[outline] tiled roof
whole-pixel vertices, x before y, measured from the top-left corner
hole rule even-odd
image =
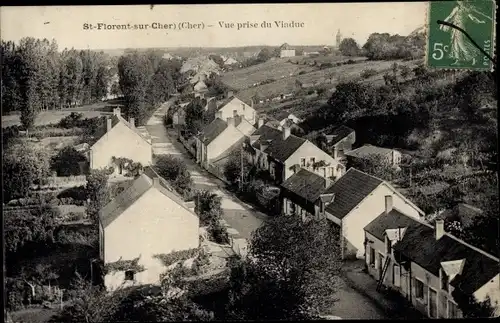
[[[329,143],[333,145],[337,143],[341,140],[345,138],[349,135],[354,132],[354,130],[346,126],[342,125],[332,130],[327,136],[328,140],[329,138]]]
[[[436,240],[435,233],[435,229],[429,225],[415,221],[415,224],[409,226],[404,235],[403,239],[394,246],[394,250],[401,253],[439,278],[439,270],[442,261],[443,262],[465,259],[462,273],[457,276],[449,283],[456,288],[460,288],[464,293],[473,293],[494,277],[499,274],[499,268],[500,264],[498,259],[476,248],[471,246],[447,233],[438,240]]]
[[[271,127],[267,125],[263,125],[263,126],[257,129],[252,135],[260,135],[260,138],[252,145],[257,148],[260,148],[260,145],[264,143],[269,146],[263,151],[273,158],[279,161],[283,162],[287,160],[306,140],[291,134],[289,136],[285,141],[281,131],[277,129]]]
[[[380,185],[384,181],[353,168],[350,168],[347,172],[336,181],[325,193],[335,193],[335,201],[326,207],[326,211],[338,219],[342,219],[364,199]]]
[[[314,203],[326,189],[326,186],[330,184],[328,180],[321,176],[305,169],[301,169],[296,173],[286,180],[281,186],[285,189],[294,193],[310,202]]]
[[[227,123],[223,120],[219,118],[215,118],[212,122],[205,127],[202,132],[199,136],[200,140],[206,145],[210,144],[213,140],[219,136],[227,127]]]
[[[346,155],[359,158],[365,158],[370,156],[371,155],[377,155],[386,156],[392,153],[393,150],[391,149],[375,146],[367,144],[363,146],[345,153]]]
[[[151,144],[148,140],[137,128],[138,127],[133,126],[121,116],[115,115],[114,114],[110,117],[111,121],[111,128],[115,127],[118,123],[122,122],[124,124],[130,129],[140,136],[144,141],[151,145]],[[103,124],[100,125],[96,131],[94,135],[91,146],[94,144],[107,133],[107,122],[106,118],[103,118],[104,120]]]
[[[414,219],[408,216],[407,216],[395,209],[393,209],[387,214],[383,213],[376,218],[366,226],[365,226],[364,230],[371,234],[383,242],[385,238],[384,235],[387,229],[395,229],[408,227],[408,226],[417,222]]]
[[[159,177],[151,167],[145,167],[143,173],[133,181],[127,188],[101,209],[99,216],[104,229],[106,227],[119,217],[125,210],[131,206],[152,187],[156,188],[166,196],[178,204],[187,209],[182,198],[175,193],[174,191],[163,178]]]

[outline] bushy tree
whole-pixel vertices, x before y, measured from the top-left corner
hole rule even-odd
[[[8,201],[15,198],[26,196],[30,190],[30,186],[41,181],[49,175],[50,164],[48,152],[42,148],[38,148],[28,143],[19,143],[4,148],[3,157],[3,195],[4,201]]]
[[[206,123],[204,118],[205,116],[204,104],[200,98],[196,98],[188,104],[185,108],[185,114],[186,130],[195,135],[200,131]]]
[[[155,166],[155,168],[159,175],[169,182],[173,186],[177,192],[185,197],[188,197],[191,191],[193,182],[190,174],[185,164],[182,159],[174,157],[170,155],[163,155],[158,157]]]
[[[224,167],[224,176],[230,183],[235,184],[241,180],[241,169],[243,163],[243,180],[245,180],[251,167],[247,159],[242,155],[242,151],[239,149],[232,152],[229,157]]]
[[[82,171],[80,165],[81,162],[86,162],[87,160],[85,156],[74,148],[70,146],[67,146],[60,150],[57,155],[52,158],[51,168],[56,171],[58,176],[64,176],[81,175]]]
[[[92,170],[89,175],[86,176],[87,182],[85,189],[86,190],[87,198],[89,202],[87,206],[87,215],[91,218],[97,223],[98,219],[98,213],[110,200],[110,191],[108,187],[108,176],[105,170]]]
[[[358,56],[360,51],[359,46],[356,41],[352,38],[346,38],[341,41],[341,42],[339,46],[339,51],[345,56]]]
[[[217,194],[206,190],[196,192],[194,197],[195,205],[195,213],[199,216],[200,220],[200,225],[205,226],[209,225],[212,221],[220,219],[222,215],[222,211],[221,202],[222,198]]]
[[[283,215],[272,218],[255,231],[251,241],[248,256],[245,260],[233,262],[231,272],[231,290],[228,311],[234,318],[250,320],[295,320],[316,318],[323,309],[333,306],[333,295],[336,289],[336,281],[341,265],[339,245],[339,233],[325,220],[308,219],[304,223],[299,215],[287,216]]]

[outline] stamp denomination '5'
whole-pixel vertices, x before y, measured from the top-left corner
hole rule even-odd
[[[488,57],[477,48],[467,35],[479,46],[492,57],[494,53],[495,11],[496,8],[494,0],[466,0],[464,1],[432,1],[429,5],[429,10],[427,50],[427,64],[429,67],[440,68],[467,69],[476,70],[491,70],[493,64]],[[454,25],[458,28],[443,24],[439,24],[438,20]]]

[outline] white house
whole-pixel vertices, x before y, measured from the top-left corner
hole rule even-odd
[[[99,232],[100,256],[105,265],[105,284],[107,289],[113,289],[120,286],[134,284],[155,284],[159,282],[159,275],[165,272],[165,267],[155,256],[199,247],[199,219],[194,213],[162,178],[158,177],[152,169],[147,167],[142,175],[133,181],[131,185],[100,210]]]
[[[342,258],[351,257],[363,258],[364,252],[364,227],[376,218],[387,208],[397,210],[407,215],[416,219],[421,219],[424,215],[423,211],[404,196],[388,183],[383,180],[365,173],[354,168],[350,168],[347,172],[322,193],[325,194],[333,194],[334,198],[332,202],[324,206],[324,216],[341,227],[341,234]]]
[[[296,56],[296,54],[295,49],[282,49],[280,52],[280,56],[281,58],[288,57],[292,57]]]
[[[399,151],[392,149],[367,144],[357,148],[344,153],[347,157],[347,158],[352,160],[361,159],[361,160],[369,158],[375,155],[377,158],[384,159],[390,164],[396,167],[400,165],[402,159],[402,155]]]
[[[224,120],[228,120],[226,119],[235,115],[243,116],[250,124],[256,124],[256,112],[253,107],[253,101],[248,104],[242,100],[234,96],[232,96],[225,100],[222,104],[218,109],[220,113],[220,118]]]
[[[143,166],[151,164],[152,160],[152,146],[150,141],[136,128],[134,119],[131,117],[128,123],[120,114],[120,108],[115,108],[112,116],[107,119],[106,127],[102,127],[96,137],[96,142],[91,146],[89,151],[90,165],[90,169],[99,169],[112,166],[112,158],[127,158],[136,162],[140,162]]]

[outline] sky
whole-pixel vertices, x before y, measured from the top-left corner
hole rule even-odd
[[[334,45],[336,32],[339,28],[343,37],[353,37],[361,47],[371,33],[378,32],[406,35],[425,24],[427,6],[426,2],[393,2],[389,3],[338,3],[290,4],[237,4],[215,5],[164,5],[151,7],[147,5],[123,6],[62,6],[4,7],[0,8],[0,28],[3,40],[17,41],[24,37],[55,39],[61,48],[92,49],[148,48],[157,47],[233,47],[259,45],[278,46],[286,42],[291,45]],[[149,25],[148,30],[96,30],[99,23],[108,25],[135,24]],[[302,28],[276,28],[275,21],[304,23]],[[152,29],[154,23],[175,26],[175,29]],[[219,22],[234,23],[234,28],[219,27]],[[238,24],[256,24],[257,28],[242,27],[238,30]],[[187,29],[188,25],[201,25],[203,29]],[[261,28],[264,21],[271,23],[272,28]],[[84,28],[85,24],[94,25],[92,30]]]

